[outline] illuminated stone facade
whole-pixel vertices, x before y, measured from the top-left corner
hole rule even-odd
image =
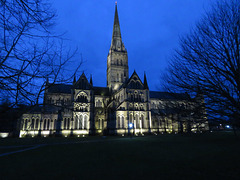
[[[84,72],[78,80],[74,79],[72,85],[47,83],[44,98],[44,106],[37,107],[22,116],[21,124],[20,137],[29,136],[48,136],[52,135],[71,136],[83,136],[91,134],[113,134],[126,135],[130,134],[141,135],[148,133],[174,133],[192,131],[194,132],[208,130],[208,126],[203,97],[198,94],[196,98],[192,98],[187,94],[175,94],[164,92],[159,92],[149,91],[146,75],[144,72],[144,81],[141,80],[135,70],[129,79],[128,60],[127,51],[122,40],[117,9],[116,5],[115,12],[112,40],[107,60],[107,87],[97,87],[93,86],[92,78],[88,81]]]

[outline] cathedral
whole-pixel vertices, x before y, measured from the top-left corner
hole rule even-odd
[[[53,84],[47,81],[44,96],[44,101],[43,106],[39,106],[22,115],[20,126],[20,137],[31,136],[29,137],[41,136],[45,137],[58,135],[66,137],[70,136],[83,137],[87,135],[132,135],[141,136],[147,134],[169,133],[192,132],[200,132],[208,130],[208,124],[203,96],[199,93],[193,99],[186,93],[175,93],[150,91],[148,86],[146,74],[144,73],[143,82],[135,70],[129,78],[128,54],[123,42],[121,34],[118,13],[116,4],[115,10],[113,30],[111,44],[107,58],[107,87],[95,87],[91,78],[87,79],[84,73],[77,79],[75,77],[72,84]]]

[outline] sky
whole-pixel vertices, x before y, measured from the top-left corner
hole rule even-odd
[[[129,78],[135,69],[139,76],[143,82],[144,71],[146,72],[149,88],[152,91],[162,90],[162,84],[161,77],[166,71],[168,65],[168,61],[176,48],[178,48],[179,37],[188,33],[194,26],[197,21],[199,21],[204,13],[209,10],[211,4],[217,0],[119,0],[117,3],[122,38],[125,46],[128,52],[129,72]],[[66,32],[65,36],[68,40],[68,46],[72,48],[78,48],[78,53],[73,59],[76,64],[83,60],[84,62],[80,68],[78,76],[84,71],[88,79],[92,73],[94,86],[106,87],[106,83],[107,57],[111,42],[115,7],[115,0],[50,0],[52,6],[56,11],[58,16],[56,20],[56,32]]]

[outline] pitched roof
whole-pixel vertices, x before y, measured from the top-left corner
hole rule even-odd
[[[154,91],[150,91],[149,94],[150,94],[150,98],[160,99],[173,100],[189,100],[190,98],[190,96],[186,93],[178,93],[162,92]]]
[[[71,90],[73,86],[72,85],[62,84],[50,84],[48,89],[47,89],[49,93],[64,93],[71,94]]]
[[[109,88],[105,87],[93,87],[94,93],[96,95],[106,96],[110,96],[110,93]]]
[[[39,105],[32,107],[30,107],[30,109],[27,113],[27,114],[30,113],[40,113],[44,112],[44,114],[52,113],[56,113],[60,108],[61,110],[61,107],[59,107],[52,105],[49,104],[45,105]]]
[[[73,85],[61,84],[50,84],[49,88],[47,89],[48,91],[48,93],[62,93],[71,94],[71,89],[75,88],[74,87]],[[110,96],[110,92],[108,87],[93,87],[94,93],[96,95]]]
[[[176,109],[174,108],[166,108],[168,109],[165,108],[163,109],[151,109],[152,116],[153,115],[163,115],[172,114],[176,113]]]

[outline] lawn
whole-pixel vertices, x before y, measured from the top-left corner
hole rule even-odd
[[[36,149],[0,157],[0,179],[79,179],[111,179],[115,180],[120,179],[239,179],[240,175],[240,141],[235,138],[232,133],[220,132],[222,133],[213,133],[190,135],[164,135],[140,137],[129,138],[123,137],[108,137],[104,138],[100,137],[76,138],[43,138],[9,139],[0,139],[0,152],[14,151],[20,147],[10,148],[1,148],[1,147],[15,145],[48,144]],[[67,142],[77,142],[72,144],[60,144]]]

